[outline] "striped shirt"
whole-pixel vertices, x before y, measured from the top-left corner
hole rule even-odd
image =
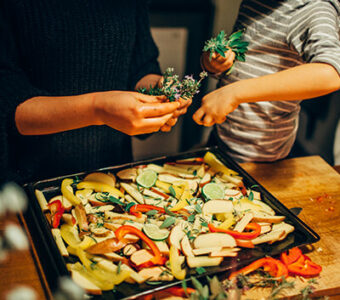
[[[219,87],[236,81],[270,74],[309,62],[323,62],[331,65],[340,73],[340,50],[339,31],[340,1],[334,0],[244,0],[241,5],[235,29],[245,28],[244,38],[249,44],[245,62],[235,62],[233,70],[231,74],[220,79]],[[265,101],[267,102],[243,103],[234,111],[228,115],[226,122],[216,125],[219,138],[229,147],[231,156],[238,161],[272,161],[284,158],[288,155],[295,140],[298,124],[298,120],[301,101]]]

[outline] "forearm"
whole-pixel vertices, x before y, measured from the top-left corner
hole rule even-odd
[[[17,107],[15,115],[15,120],[18,131],[23,135],[35,135],[50,134],[84,127],[92,125],[99,125],[93,107],[93,94],[83,94],[83,95],[56,97],[35,97],[27,100]]]
[[[300,100],[313,98],[327,94],[337,90],[340,88],[340,77],[336,70],[331,65],[320,63],[310,63],[268,75],[256,78],[239,81],[225,87],[225,88],[232,89],[235,97],[240,103],[261,101]]]

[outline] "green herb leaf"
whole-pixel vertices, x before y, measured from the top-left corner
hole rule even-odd
[[[171,195],[176,198],[176,193],[173,187],[171,186],[170,185],[169,190]]]
[[[153,216],[157,214],[159,212],[156,210],[151,210],[147,212],[146,211],[146,215],[151,216]]]
[[[188,222],[193,223],[195,219],[195,215],[190,215],[187,220]]]
[[[177,214],[176,214],[171,211],[165,206],[164,205],[164,209],[166,213],[167,214],[171,216],[177,217]]]
[[[173,217],[169,217],[167,218],[166,218],[160,226],[159,228],[164,229],[162,228],[167,228],[174,224],[176,220],[177,219]]]
[[[248,198],[251,202],[252,201],[254,200],[254,196],[253,191],[250,191],[249,196],[248,194]]]
[[[128,212],[129,212],[132,206],[137,205],[137,203],[135,202],[131,202],[127,204],[125,208],[125,211]]]
[[[195,207],[194,207],[197,213],[202,213],[202,210],[200,205],[198,204],[196,204]]]
[[[204,274],[206,272],[205,268],[201,267],[197,267],[195,270],[199,275]]]

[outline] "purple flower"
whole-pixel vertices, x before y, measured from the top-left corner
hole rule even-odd
[[[185,79],[194,81],[193,75],[185,75]]]
[[[174,96],[177,101],[181,96],[181,94],[180,93],[176,93]]]

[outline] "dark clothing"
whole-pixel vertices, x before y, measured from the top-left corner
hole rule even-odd
[[[14,117],[16,107],[27,99],[37,96],[61,96],[76,95],[98,91],[121,90],[132,90],[140,78],[151,73],[161,73],[157,61],[158,51],[150,35],[146,3],[141,0],[127,0],[123,1],[105,0],[98,1],[88,0],[0,0],[0,171],[0,179],[15,180],[20,182],[46,178],[113,165],[131,160],[131,142],[129,136],[106,126],[95,126],[54,134],[39,136],[21,136],[16,129]]]

